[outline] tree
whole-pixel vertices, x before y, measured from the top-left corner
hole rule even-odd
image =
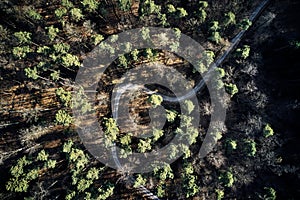
[[[239,26],[241,29],[246,30],[252,25],[252,22],[248,19],[244,19],[240,22]]]
[[[256,144],[254,140],[250,139],[246,140],[244,140],[244,145],[245,143],[244,149],[245,153],[249,156],[255,156],[257,150],[256,149]]]
[[[225,19],[224,26],[228,26],[232,24],[236,24],[235,15],[234,13],[230,11],[231,12],[226,13],[225,15]]]
[[[186,10],[184,8],[178,7],[177,10],[179,18],[182,18],[187,16],[188,14]]]
[[[141,185],[145,185],[146,181],[146,179],[144,179],[139,173],[133,185],[134,188],[137,188]]]
[[[238,89],[236,85],[231,83],[227,84],[225,84],[225,88],[226,92],[228,92],[231,96],[232,97],[237,93],[238,93],[239,90]]]
[[[69,126],[73,121],[72,117],[64,110],[59,110],[56,114],[55,116],[56,120],[56,122],[63,125],[64,126]]]
[[[90,12],[92,12],[96,11],[99,5],[99,2],[96,0],[82,0],[81,2],[84,7]]]
[[[124,11],[127,11],[131,9],[131,0],[118,0],[120,9]]]
[[[37,69],[35,66],[33,69],[28,67],[29,68],[25,68],[25,70],[24,68],[25,74],[28,78],[31,78],[35,80],[39,77],[38,74]]]
[[[266,187],[264,188],[265,192],[265,195],[263,197],[264,200],[275,200],[276,198],[276,191],[271,187]]]
[[[271,136],[275,133],[274,132],[270,125],[268,124],[264,127],[263,132],[264,137],[266,137],[266,138]]]
[[[47,27],[44,29],[48,30],[48,36],[51,41],[53,41],[57,35],[58,32],[59,34],[59,29],[54,27],[52,24],[50,27]]]
[[[185,100],[183,105],[183,109],[186,111],[187,111],[188,114],[191,114],[195,107],[195,106],[191,100]]]
[[[155,94],[151,95],[148,99],[148,100],[152,105],[154,108],[155,108],[160,105],[161,105],[161,104],[163,100],[162,96]]]
[[[166,117],[168,122],[174,122],[178,114],[176,111],[172,110],[166,110]]]
[[[242,58],[245,59],[249,56],[250,52],[250,46],[246,45],[245,45],[244,44],[242,48],[238,48],[236,51],[237,56]]]
[[[15,32],[14,35],[18,40],[18,41],[20,44],[29,43],[31,42],[31,36],[32,34],[28,32],[24,31],[25,32]]]
[[[40,161],[47,161],[48,159],[49,154],[44,151],[46,150],[42,150],[38,153],[37,158],[37,160]]]
[[[138,144],[138,148],[139,152],[144,153],[148,150],[151,150],[152,146],[151,145],[151,140],[152,139],[148,138],[144,140],[141,139]]]
[[[221,174],[221,176],[219,176],[219,180],[224,184],[224,186],[228,187],[232,187],[234,182],[234,178],[233,174],[229,171],[226,172]]]

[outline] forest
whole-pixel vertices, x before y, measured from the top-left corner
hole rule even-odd
[[[27,200],[62,199],[107,200],[164,199],[168,200],[185,199],[197,200],[212,199],[255,199],[271,200],[280,199],[291,200],[300,198],[300,123],[300,63],[298,59],[300,52],[300,2],[296,0],[137,0],[0,0],[0,176],[0,199],[22,199]]]

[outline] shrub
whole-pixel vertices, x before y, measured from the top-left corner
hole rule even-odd
[[[161,166],[159,167],[155,167],[153,171],[154,175],[159,179],[159,181],[158,185],[164,184],[165,183],[167,179],[173,179],[174,177],[174,175],[172,169],[170,165],[166,163],[163,163],[163,164],[162,168]]]
[[[87,179],[96,180],[99,178],[99,170],[97,168],[93,167],[94,168],[91,168],[88,172],[86,176]]]
[[[264,137],[266,137],[266,138],[273,135],[274,133],[274,132],[270,125],[268,124],[264,127],[263,132]]]
[[[118,61],[119,59],[119,66],[122,67],[127,68],[128,66],[128,62],[125,56],[124,55],[120,55],[122,56],[119,56]]]
[[[136,61],[138,60],[139,50],[135,49],[130,53],[131,55],[133,60]]]
[[[152,13],[159,14],[161,10],[161,6],[160,5],[156,5],[154,1],[155,0],[146,0],[142,3],[144,4],[140,4],[140,8],[141,14],[142,16],[147,15],[154,14]]]
[[[46,55],[50,52],[51,48],[47,46],[40,46],[39,48],[38,46],[37,53],[40,53]]]
[[[217,21],[213,21],[211,24],[210,29],[209,27],[209,31],[214,32],[218,31],[220,29],[219,24],[219,22]]]
[[[120,143],[125,146],[129,145],[131,142],[131,138],[132,134],[127,134],[122,137],[120,137]]]
[[[80,192],[82,192],[89,188],[92,183],[93,183],[92,180],[83,179],[79,180],[79,181],[77,185],[77,190]]]
[[[54,48],[55,53],[60,54],[64,54],[68,52],[70,48],[70,45],[66,43],[58,43],[53,45],[53,50]]]
[[[61,5],[69,9],[73,7],[74,7],[73,3],[68,0],[62,0],[61,3]]]
[[[60,75],[60,71],[58,70],[56,71],[55,71],[50,74],[50,78],[54,81],[57,81],[59,79]]]
[[[106,137],[112,142],[117,140],[117,136],[119,133],[119,128],[117,126],[115,119],[111,118],[104,118],[104,124],[106,129],[104,133],[105,133]]]
[[[72,152],[71,151],[71,147],[72,149],[73,144],[72,140],[68,140],[68,141],[64,143],[63,148],[63,152],[68,153]]]
[[[199,191],[199,187],[196,184],[196,177],[197,176],[193,175],[194,171],[193,167],[191,163],[189,163],[184,167],[182,175],[184,180],[184,184],[183,188],[185,189],[186,193],[186,198],[188,198],[197,195],[195,194]]]
[[[48,160],[46,164],[45,163],[46,168],[52,169],[55,168],[56,164],[56,160],[55,160],[49,159],[51,160]]]
[[[208,6],[208,2],[206,1],[199,1],[200,8],[207,8]]]

